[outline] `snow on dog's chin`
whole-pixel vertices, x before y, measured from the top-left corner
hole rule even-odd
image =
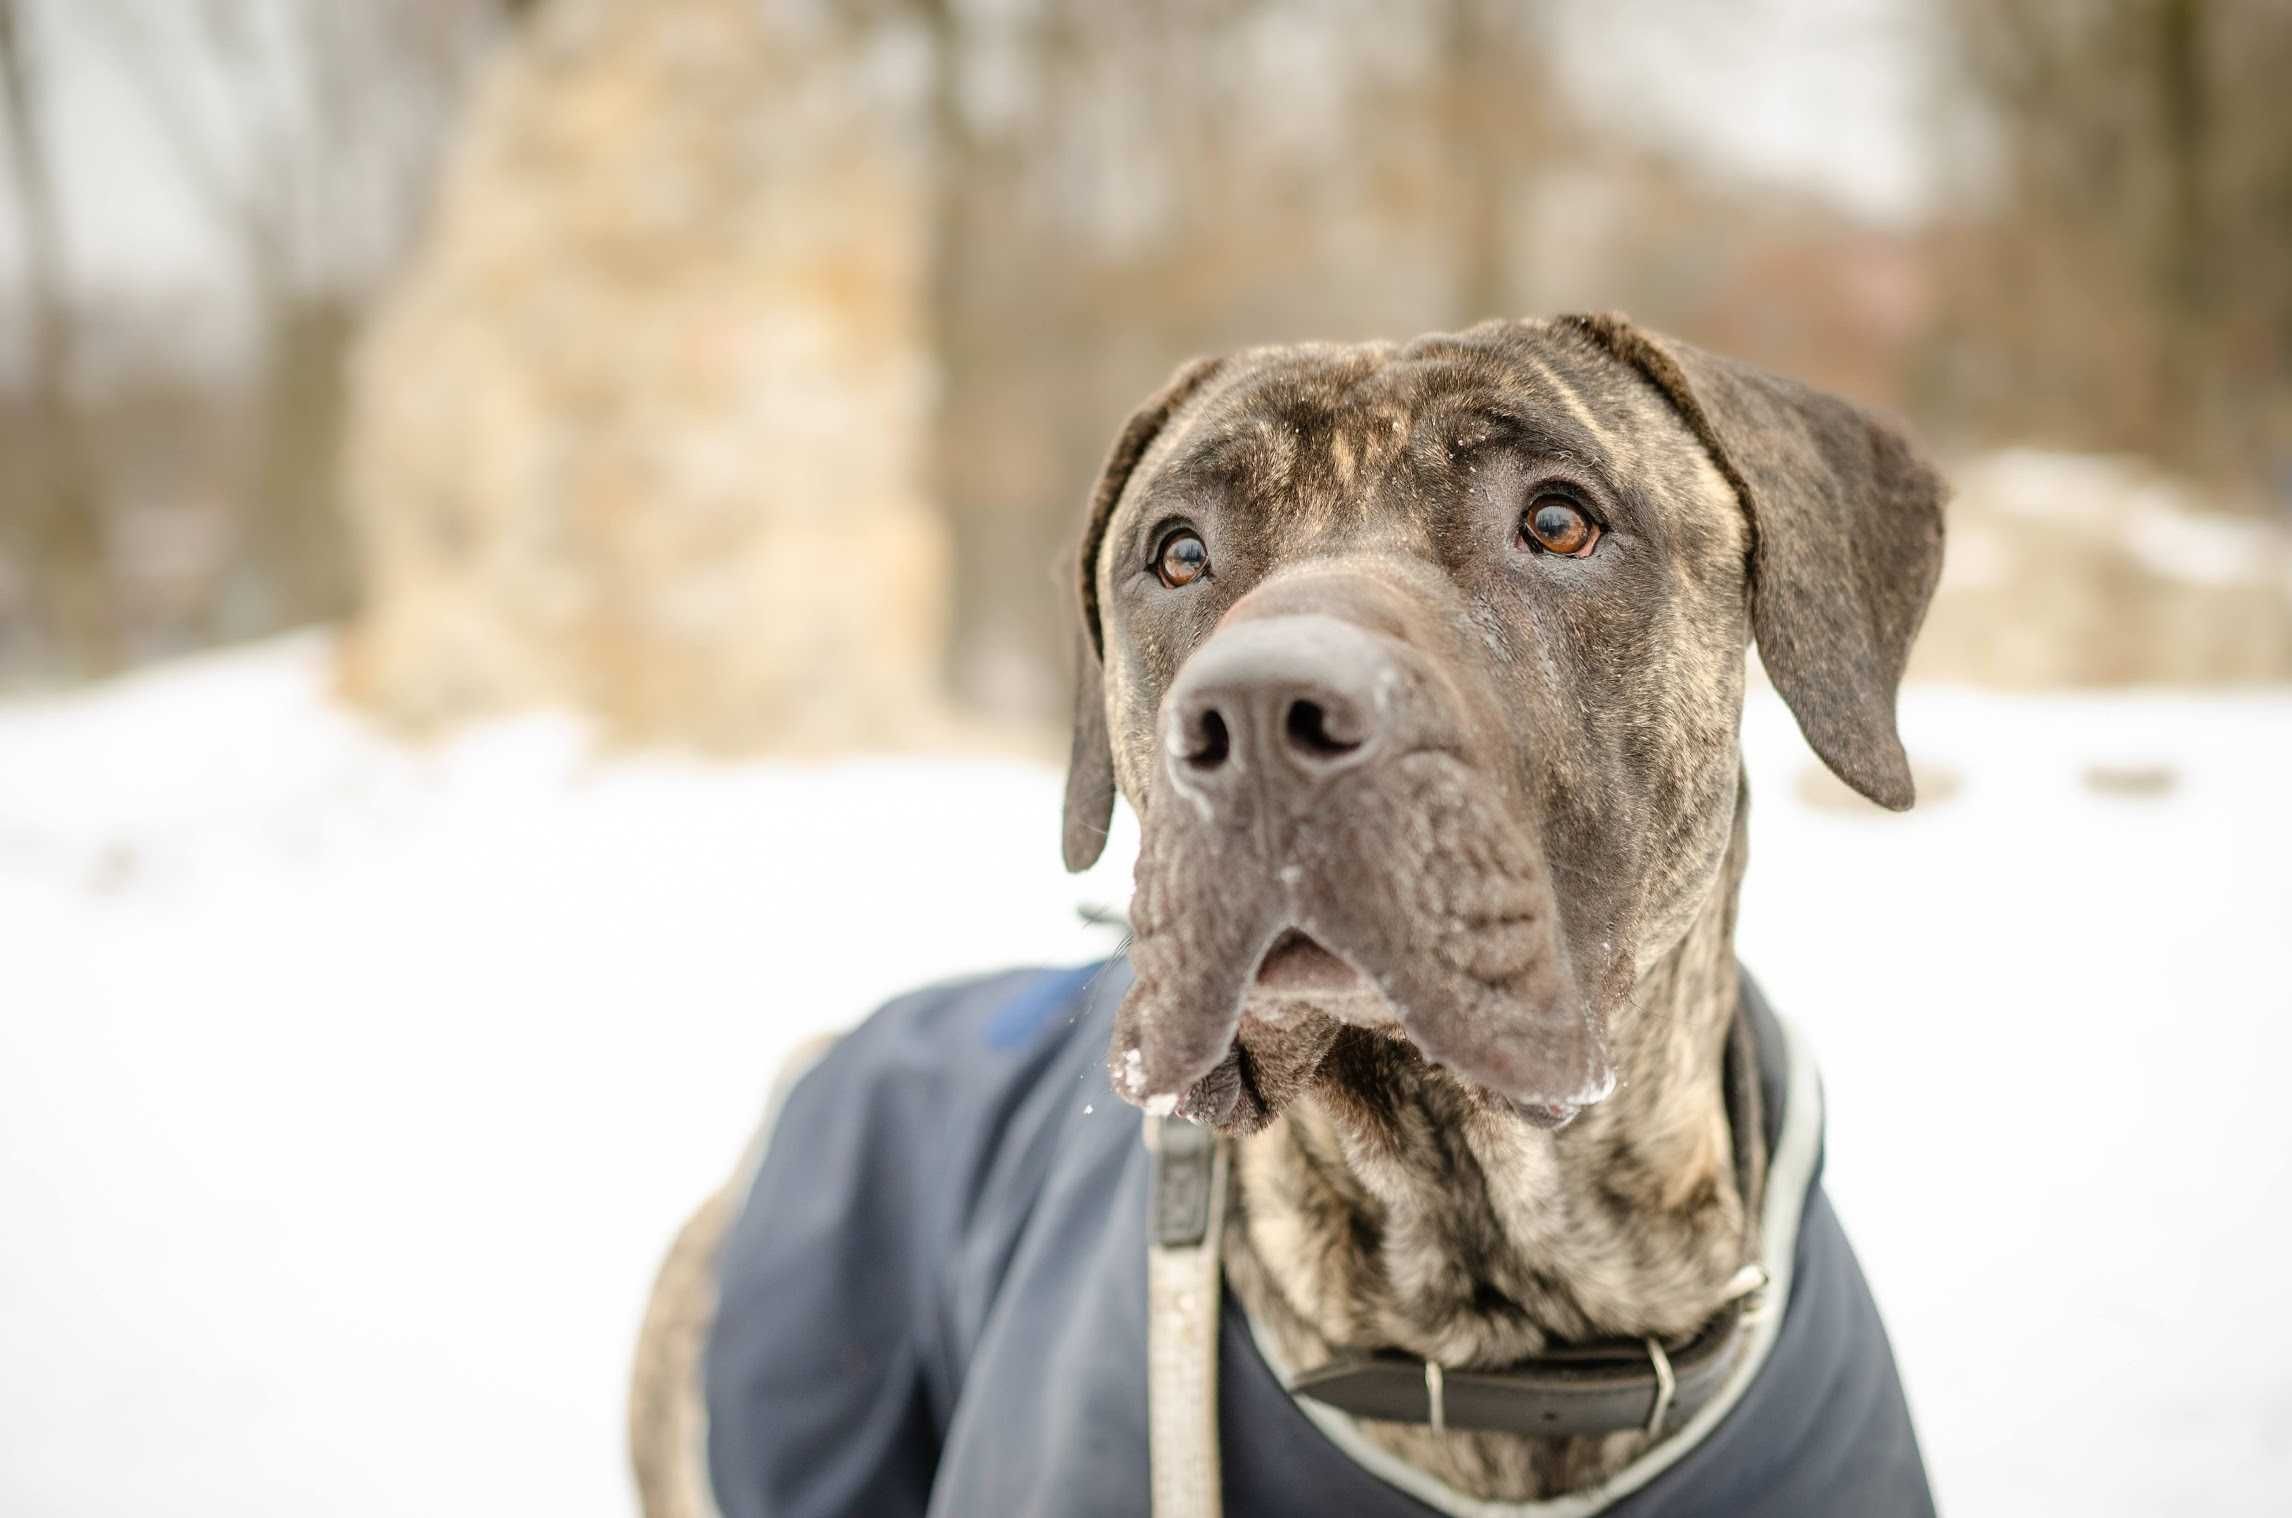
[[[1180,1095],[1175,1091],[1149,1092],[1140,1051],[1135,1045],[1121,1050],[1119,1060],[1114,1062],[1114,1085],[1121,1096],[1154,1117],[1174,1116],[1179,1106]]]

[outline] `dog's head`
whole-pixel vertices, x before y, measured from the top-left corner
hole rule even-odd
[[[1081,553],[1082,652],[1064,843],[1070,869],[1096,860],[1118,786],[1144,828],[1132,913],[1134,984],[1119,1017],[1109,1065],[1116,1090],[1141,1105],[1248,1132],[1311,1084],[1347,1028],[1405,1042],[1428,1067],[1543,1124],[1562,1122],[1613,1086],[1607,1029],[1645,967],[1675,941],[1716,885],[1735,821],[1744,654],[1750,639],[1817,753],[1853,787],[1890,808],[1910,805],[1912,780],[1894,725],[1895,689],[1940,566],[1942,483],[1899,434],[1846,403],[1603,317],[1488,325],[1404,345],[1276,347],[1190,364],[1130,419],[1092,497]]]

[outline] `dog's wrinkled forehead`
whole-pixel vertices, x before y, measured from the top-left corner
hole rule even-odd
[[[1669,405],[1645,382],[1569,326],[1514,320],[1408,343],[1310,344],[1249,350],[1223,360],[1179,398],[1116,499],[1105,502],[1087,529],[1085,608],[1097,639],[1110,544],[1140,515],[1209,498],[1239,507],[1265,540],[1292,549],[1337,537],[1407,544],[1438,528],[1435,508],[1463,461],[1488,442],[1507,441],[1599,474],[1653,502],[1731,502],[1731,489]]]

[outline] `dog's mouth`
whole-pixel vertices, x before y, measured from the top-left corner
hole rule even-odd
[[[1296,927],[1283,930],[1268,947],[1255,972],[1253,985],[1259,992],[1278,997],[1295,996],[1343,996],[1367,993],[1373,988],[1358,970]]]
[[[1398,762],[1378,780],[1349,790],[1343,829],[1293,821],[1261,839],[1254,828],[1204,825],[1190,813],[1165,812],[1146,828],[1132,908],[1134,982],[1118,1015],[1109,1067],[1118,1093],[1139,1106],[1248,1131],[1309,1086],[1339,1037],[1398,1037],[1432,1070],[1508,1103],[1530,1121],[1554,1122],[1605,1096],[1612,1081],[1601,1019],[1576,981],[1558,926],[1558,899],[1536,843],[1488,800],[1475,774],[1452,759],[1430,754]]]

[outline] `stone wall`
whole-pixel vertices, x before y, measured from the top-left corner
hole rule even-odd
[[[898,741],[929,725],[944,637],[945,530],[923,494],[931,372],[925,309],[927,205],[913,134],[915,52],[848,33],[833,7],[750,0],[554,0],[504,49],[462,129],[418,256],[376,313],[354,368],[346,490],[360,544],[365,603],[344,646],[344,688],[390,722],[416,732],[527,704],[570,704],[596,713],[615,736],[728,751]]]

